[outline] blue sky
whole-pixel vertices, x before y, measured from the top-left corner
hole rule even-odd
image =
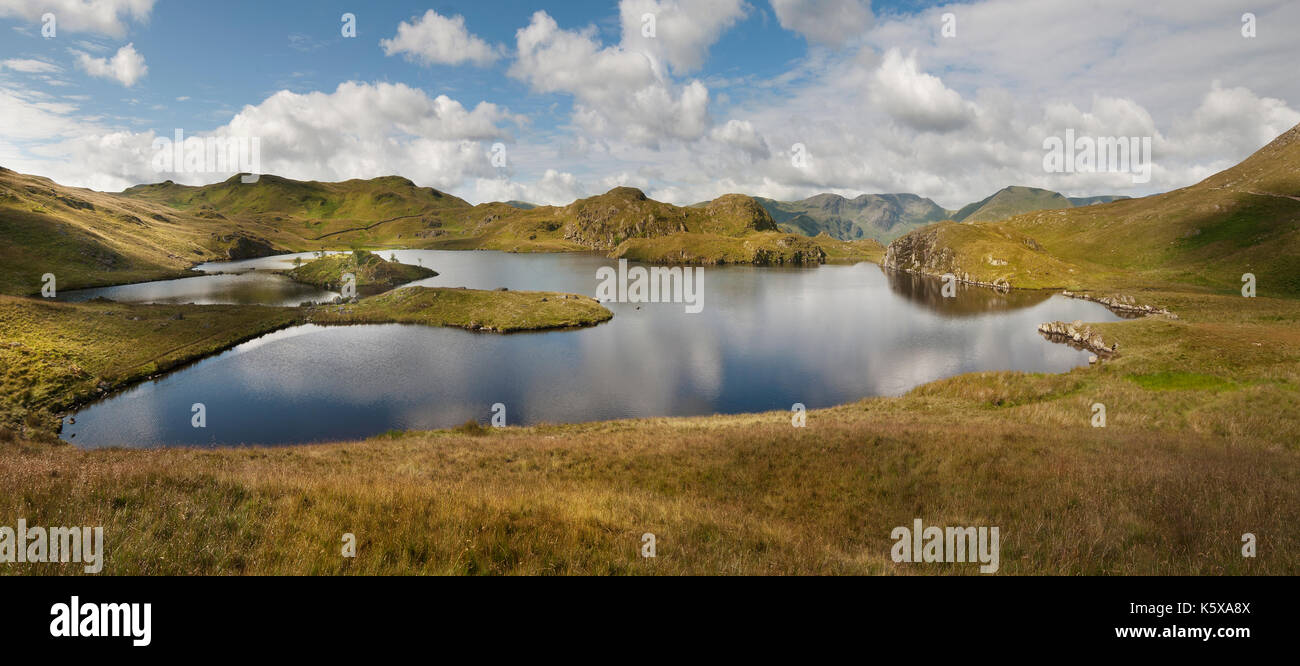
[[[619,2],[184,2],[169,0],[93,0],[91,13],[77,0],[0,0],[0,165],[78,185],[110,190],[168,177],[191,183],[221,181],[226,173],[157,173],[149,168],[150,142],[181,127],[188,134],[260,136],[264,171],[325,180],[397,173],[475,201],[516,198],[559,204],[618,185],[634,185],[661,199],[685,204],[734,191],[789,199],[813,194],[912,191],[952,208],[1013,183],[1040,186],[1072,194],[1143,194],[1188,184],[1239,160],[1300,120],[1300,94],[1293,74],[1300,10],[1281,0],[1242,3],[1165,1],[1095,3],[1000,0],[965,3],[845,0],[626,0]],[[1136,183],[1120,173],[1044,173],[1041,141],[1068,129],[1095,136],[1149,136],[1156,146],[1152,182]],[[400,24],[428,28],[421,40],[451,39],[448,20],[489,55],[467,61],[418,40],[390,54],[380,42],[397,37]],[[659,22],[653,42],[639,38],[640,16],[651,9]],[[490,148],[499,142],[510,151],[509,169],[494,168]],[[56,38],[43,38],[41,16],[48,8],[59,20]],[[357,38],[342,37],[340,16],[357,15]],[[1243,12],[1256,15],[1258,35],[1242,36]],[[796,146],[812,157],[804,166],[792,167]],[[944,15],[955,17],[955,35],[942,35]]]

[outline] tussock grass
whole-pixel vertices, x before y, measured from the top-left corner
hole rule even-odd
[[[613,318],[613,313],[590,297],[556,292],[514,291],[491,291],[449,288],[407,287],[364,299],[354,304],[337,305],[311,308],[307,317],[312,323],[325,324],[385,323],[410,323],[502,332],[531,331],[591,326]]]
[[[270,449],[84,451],[17,441],[0,444],[0,516],[24,517],[32,524],[104,524],[108,554],[105,571],[115,574],[713,574],[974,574],[976,565],[895,564],[889,559],[890,530],[919,516],[932,525],[995,525],[1001,527],[1001,574],[1299,574],[1300,522],[1300,337],[1290,325],[1300,314],[1295,301],[1152,293],[1149,297],[1181,307],[1179,319],[1151,318],[1098,325],[1122,353],[1098,366],[1055,375],[1006,372],[965,375],[921,386],[908,394],[808,412],[807,428],[792,429],[788,412],[496,429],[476,425],[448,431],[392,433],[364,441]],[[1180,372],[1223,378],[1216,391],[1171,380],[1152,391],[1130,378]],[[1240,557],[1240,536],[1249,531],[1260,538],[1258,558]],[[641,534],[656,534],[658,558],[639,557]],[[1089,423],[1095,401],[1107,405],[1108,425],[1097,429]],[[344,532],[358,536],[358,558],[340,556]],[[70,564],[23,569],[27,573],[77,573]]]

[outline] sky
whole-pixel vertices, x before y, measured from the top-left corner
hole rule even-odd
[[[792,201],[826,191],[846,195],[911,191],[952,210],[1012,184],[1042,187],[1074,196],[1109,194],[1144,195],[1190,185],[1239,161],[1300,121],[1300,3],[1293,0],[991,0],[964,3],[846,0],[681,0],[440,2],[95,0],[0,0],[0,166],[106,192],[168,179],[193,185],[222,181],[235,172],[160,166],[157,139],[175,136],[258,139],[258,172],[324,181],[399,175],[477,203],[504,199],[560,205],[619,186],[639,187],[654,199],[685,205],[736,192]],[[1150,139],[1150,179],[1137,178],[1132,169],[1045,169],[1046,139],[1080,136]]]

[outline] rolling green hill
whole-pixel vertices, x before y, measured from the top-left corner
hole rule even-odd
[[[355,275],[355,285],[359,294],[368,295],[380,293],[414,281],[439,275],[436,271],[420,266],[413,266],[385,260],[380,256],[364,250],[358,250],[351,253],[325,256],[297,266],[286,274],[294,280],[326,289],[337,290],[341,288],[343,274]]]
[[[996,221],[1019,214],[1039,210],[1059,209],[1072,207],[1071,201],[1060,193],[1037,188],[1018,186],[1009,186],[982,200],[966,205],[952,214],[950,219],[960,222]]]
[[[1042,210],[995,222],[932,225],[895,240],[887,250],[884,263],[889,267],[935,274],[950,272],[975,282],[991,282],[1001,277],[1018,287],[1078,287],[1187,285],[1223,292],[1239,291],[1244,273],[1256,275],[1259,295],[1292,296],[1300,294],[1300,172],[1300,129],[1297,125],[1241,163],[1194,185],[1162,194],[1062,210]]]
[[[621,257],[660,263],[694,263],[813,264],[826,261],[827,251],[814,239],[781,231],[769,213],[754,198],[733,193],[696,206],[682,207],[653,200],[636,188],[620,187],[600,195],[582,199],[565,206],[539,206],[525,211],[503,203],[477,205],[464,215],[458,231],[434,241],[427,246],[445,249],[481,248],[520,252],[594,250]]]

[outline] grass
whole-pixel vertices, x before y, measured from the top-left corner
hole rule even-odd
[[[568,328],[594,325],[612,318],[611,312],[588,297],[546,292],[514,292],[410,287],[345,305],[309,308],[220,305],[133,305],[102,301],[69,304],[0,295],[0,440],[17,436],[55,443],[60,412],[272,331],[301,323],[337,324],[397,322],[501,332]]]
[[[1299,127],[1235,168],[1191,188],[1142,199],[1024,215],[1001,222],[927,227],[895,241],[887,256],[921,272],[950,272],[983,281],[1010,276],[1012,285],[1119,291],[1177,314],[1090,325],[1120,351],[1100,364],[1061,374],[990,372],[961,375],[919,386],[902,397],[872,399],[808,413],[806,428],[792,428],[788,412],[492,429],[473,424],[437,432],[389,433],[364,441],[281,448],[82,451],[0,431],[0,514],[33,523],[104,525],[109,574],[971,574],[975,565],[897,564],[889,559],[891,529],[921,516],[927,524],[1000,526],[1002,574],[1297,575],[1300,566],[1300,373],[1300,277],[1294,260],[1300,211],[1293,200]],[[727,200],[728,228],[693,228],[694,215],[619,190],[562,209],[544,206],[514,214],[504,204],[475,207],[445,224],[444,242],[522,250],[580,246],[610,250],[655,230],[733,238],[777,232],[743,225],[747,203]],[[126,320],[112,336],[83,327],[96,309],[164,306],[37,304],[0,298],[4,340],[15,334],[35,351],[0,347],[7,391],[32,389],[17,405],[54,401],[64,386],[85,386],[83,373],[109,371],[149,361],[149,338],[135,351],[129,337],[167,322]],[[425,309],[464,297],[451,311],[463,322],[477,295],[404,289],[342,308],[303,309],[314,317],[430,317]],[[1235,292],[1246,269],[1261,275],[1260,298],[1246,299]],[[640,536],[649,531],[657,536],[658,558],[639,558]],[[78,573],[76,565],[29,565],[23,573]],[[1241,534],[1259,538],[1258,558],[1241,557]],[[340,557],[342,534],[357,535],[358,557]],[[1106,427],[1091,425],[1096,403],[1106,407]],[[83,360],[103,370],[58,365]]]
[[[1147,390],[1203,390],[1216,391],[1227,390],[1233,387],[1232,382],[1216,376],[1196,373],[1163,371],[1162,372],[1140,375],[1132,375],[1127,378]]]
[[[355,250],[347,254],[329,255],[306,262],[285,273],[294,280],[322,288],[334,290],[340,289],[344,274],[354,275],[358,294],[377,294],[414,281],[439,275],[436,271],[427,268],[388,261],[373,253],[363,250]]]
[[[57,425],[57,412],[263,334],[296,323],[301,316],[291,308],[267,307],[171,305],[131,305],[106,302],[66,303],[0,296],[0,427],[49,441]]]
[[[410,323],[502,332],[534,331],[591,326],[611,319],[614,314],[590,297],[554,292],[519,291],[487,291],[458,288],[407,287],[362,300],[355,304],[339,305],[310,308],[308,321],[319,324],[390,323]]]
[[[1248,303],[1163,293],[1168,302],[1189,298],[1179,321],[1153,318],[1099,325],[1126,350],[1112,361],[1060,375],[998,372],[963,375],[919,387],[903,397],[875,399],[808,413],[807,428],[791,428],[789,412],[495,429],[476,426],[434,432],[390,433],[365,441],[297,447],[211,450],[101,451],[11,443],[0,448],[0,515],[23,516],[32,524],[104,524],[108,574],[713,574],[973,574],[975,565],[893,564],[889,531],[919,516],[934,525],[998,525],[1002,535],[1001,574],[1299,574],[1300,469],[1299,307],[1294,301],[1259,299]],[[1230,382],[1213,392],[1179,382],[1152,391],[1130,378],[1174,372],[1172,366],[1193,367]],[[1262,546],[1256,559],[1240,557],[1240,535],[1255,532]],[[655,533],[659,555],[651,561],[638,556],[641,534]],[[1089,425],[1093,402],[1106,403],[1110,422],[1102,429]],[[342,534],[355,533],[360,547],[357,559],[340,557]],[[74,565],[39,565],[31,572],[76,573]]]

